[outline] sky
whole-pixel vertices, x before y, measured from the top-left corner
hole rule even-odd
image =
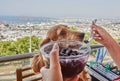
[[[104,18],[110,18],[119,17],[120,19],[120,0],[0,0],[0,15],[4,15],[17,16],[34,16],[38,17],[36,16],[43,17],[85,17],[89,18],[87,17]]]

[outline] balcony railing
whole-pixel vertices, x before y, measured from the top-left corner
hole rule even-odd
[[[33,52],[35,53],[22,54],[7,56],[1,56],[0,59],[0,81],[16,81],[16,72],[15,71],[17,67],[30,66],[31,65],[32,57],[35,55],[33,54],[37,54],[37,52]],[[95,44],[96,45],[90,45],[92,49],[94,49],[104,47],[103,45],[99,45]]]
[[[18,60],[24,59],[31,58],[35,55],[33,54],[37,54],[37,52],[33,52],[35,53],[22,54],[15,55],[7,56],[0,57],[0,63],[3,62],[13,61]],[[93,49],[97,48],[104,47],[103,45],[99,45],[95,44],[96,45],[91,45],[89,46]]]

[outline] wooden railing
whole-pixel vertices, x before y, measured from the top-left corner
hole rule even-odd
[[[29,58],[31,58],[35,55],[33,54],[37,54],[37,52],[33,52],[33,53],[24,54],[20,54],[7,56],[1,56],[0,59],[0,63],[3,62],[13,61],[18,60]]]
[[[39,52],[32,52],[34,53],[22,54],[15,55],[7,56],[1,56],[0,59],[0,63],[3,62],[13,61],[18,60],[29,58],[31,58],[35,55],[33,54],[37,54]],[[105,47],[102,45],[94,44],[96,45],[90,45],[91,49],[100,48],[101,47]]]

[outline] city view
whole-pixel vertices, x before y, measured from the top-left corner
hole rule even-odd
[[[47,33],[51,28],[56,26],[57,25],[67,25],[70,30],[85,33],[85,35],[84,39],[82,43],[86,40],[91,37],[92,38],[93,34],[91,34],[91,26],[94,19],[98,20],[95,24],[101,27],[107,31],[115,40],[118,44],[119,47],[120,42],[120,9],[119,11],[120,5],[120,1],[118,0],[114,1],[114,0],[74,0],[50,0],[52,1],[46,0],[2,0],[0,3],[0,81],[43,81],[41,73],[35,73],[33,70],[33,57],[36,56],[39,61],[44,63],[41,63],[37,62],[37,64],[41,66],[35,66],[39,69],[45,64],[50,64],[46,61],[44,56],[40,55],[41,43],[46,37]],[[83,56],[78,57],[83,59],[79,62],[76,57],[75,62],[72,58],[72,60],[68,61],[68,59],[65,59],[65,66],[69,69],[74,68],[74,70],[80,69],[84,67],[82,67],[83,64],[85,69],[87,72],[89,76],[90,74],[91,80],[89,81],[112,81],[116,78],[120,76],[120,70],[116,63],[115,63],[106,47],[92,39],[92,41],[91,41],[85,44],[89,46],[90,46],[91,52],[88,56],[87,59],[81,57]],[[77,52],[76,55],[81,51],[72,50],[71,56],[73,52]],[[81,49],[87,49],[85,48],[87,47],[83,48]],[[78,64],[80,66],[77,68]],[[79,73],[81,77],[82,74]],[[45,61],[41,61],[41,59],[43,60]],[[108,41],[110,40],[105,40]],[[61,49],[59,52],[60,53]],[[89,80],[84,80],[87,81]]]
[[[16,40],[17,38],[21,38],[25,36],[30,36],[31,31],[32,29],[32,35],[34,35],[38,37],[44,37],[48,29],[50,29],[50,28],[55,26],[56,25],[61,24],[68,25],[70,27],[76,27],[78,31],[87,32],[89,31],[91,24],[94,19],[95,18],[46,18],[42,17],[44,18],[30,17],[13,17],[5,16],[7,17],[3,16],[4,17],[0,16],[0,37],[1,41]],[[120,38],[120,19],[116,19],[116,18],[114,19],[97,19],[98,21],[97,20],[97,25],[98,25],[104,28],[111,34],[113,38],[118,39]]]

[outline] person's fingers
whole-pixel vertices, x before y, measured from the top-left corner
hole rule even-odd
[[[101,35],[97,32],[95,31],[93,31],[93,35],[94,39],[102,39]]]
[[[93,27],[92,30],[95,31],[96,31],[96,28]]]
[[[105,39],[103,37],[98,31],[94,30],[93,31],[93,36],[95,40],[100,40]]]
[[[99,37],[101,36],[98,34],[94,34],[94,36]]]
[[[59,60],[59,47],[57,43],[55,43],[53,47],[51,52],[50,53],[50,68],[56,67],[60,67]]]
[[[91,27],[94,28],[96,28],[96,25],[92,23]]]
[[[102,40],[102,38],[100,37],[95,37],[93,38],[97,41]]]
[[[94,24],[92,24],[92,29],[98,31],[102,28]]]
[[[92,32],[94,37],[99,37],[99,39],[103,39],[103,37],[101,36],[103,36],[102,32],[103,34],[103,29],[100,27],[96,25],[92,25],[92,28],[93,32]]]
[[[99,32],[97,33],[101,33],[105,30],[103,28],[94,24],[93,26],[92,24],[92,28],[93,30]]]
[[[99,28],[98,30],[96,26],[97,25],[92,25],[92,32],[93,34],[98,33]]]
[[[100,35],[96,29],[93,29],[92,34],[93,32],[93,36],[94,35],[100,36]]]

